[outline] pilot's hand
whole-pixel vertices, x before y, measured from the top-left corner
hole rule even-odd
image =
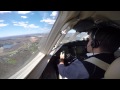
[[[60,54],[60,61],[59,59],[60,63],[58,64],[64,64],[65,54],[66,53],[62,52]]]
[[[65,54],[66,53],[62,52],[60,54],[60,59],[64,60],[65,58]]]

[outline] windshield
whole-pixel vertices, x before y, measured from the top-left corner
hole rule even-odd
[[[44,44],[55,22],[58,15],[58,12],[56,11],[0,11],[0,78],[7,78],[14,74],[32,60],[44,46]]]

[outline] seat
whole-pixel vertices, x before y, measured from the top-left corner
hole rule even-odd
[[[120,57],[120,47],[114,54],[115,58],[116,58]]]
[[[119,58],[115,59],[116,60],[112,62],[106,71],[104,75],[104,79],[120,79],[120,56]]]

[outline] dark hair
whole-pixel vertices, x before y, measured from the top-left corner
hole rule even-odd
[[[119,26],[115,23],[107,21],[108,22],[104,22],[104,21],[97,24],[93,24],[95,25],[90,29],[89,33],[91,33],[91,38],[93,39],[94,36],[96,41],[97,40],[99,42],[99,46],[103,52],[104,51],[105,51],[113,53],[120,47],[120,30]]]

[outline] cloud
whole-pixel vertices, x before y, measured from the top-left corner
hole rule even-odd
[[[28,22],[13,22],[13,25],[16,26],[21,26],[25,28],[27,27]]]
[[[44,12],[44,16],[42,20],[40,20],[40,22],[44,22],[48,24],[54,24],[56,16],[57,16],[58,12],[57,11],[53,11],[50,15],[49,17],[52,16],[50,17],[52,18],[47,18],[47,14],[45,13]]]
[[[42,22],[44,22],[50,24],[54,24],[55,20],[48,18],[44,19],[39,21]]]
[[[40,27],[33,24],[28,24],[28,22],[13,22],[13,25],[16,26],[21,26],[25,28],[38,28]]]
[[[46,31],[50,31],[50,28],[46,27],[40,27],[40,30]]]
[[[4,27],[8,25],[9,24],[0,23],[0,27]]]
[[[21,16],[21,18],[24,18],[25,19],[29,17],[25,16]]]
[[[0,11],[0,14],[9,13],[11,13],[11,11]]]
[[[29,27],[27,28],[38,28],[40,27],[33,24],[31,24],[27,26]]]
[[[57,11],[53,11],[51,15],[49,15],[54,17],[57,16],[58,12]]]
[[[18,11],[18,14],[27,14],[31,12],[32,11]]]
[[[0,22],[4,22],[4,20],[0,20]]]

